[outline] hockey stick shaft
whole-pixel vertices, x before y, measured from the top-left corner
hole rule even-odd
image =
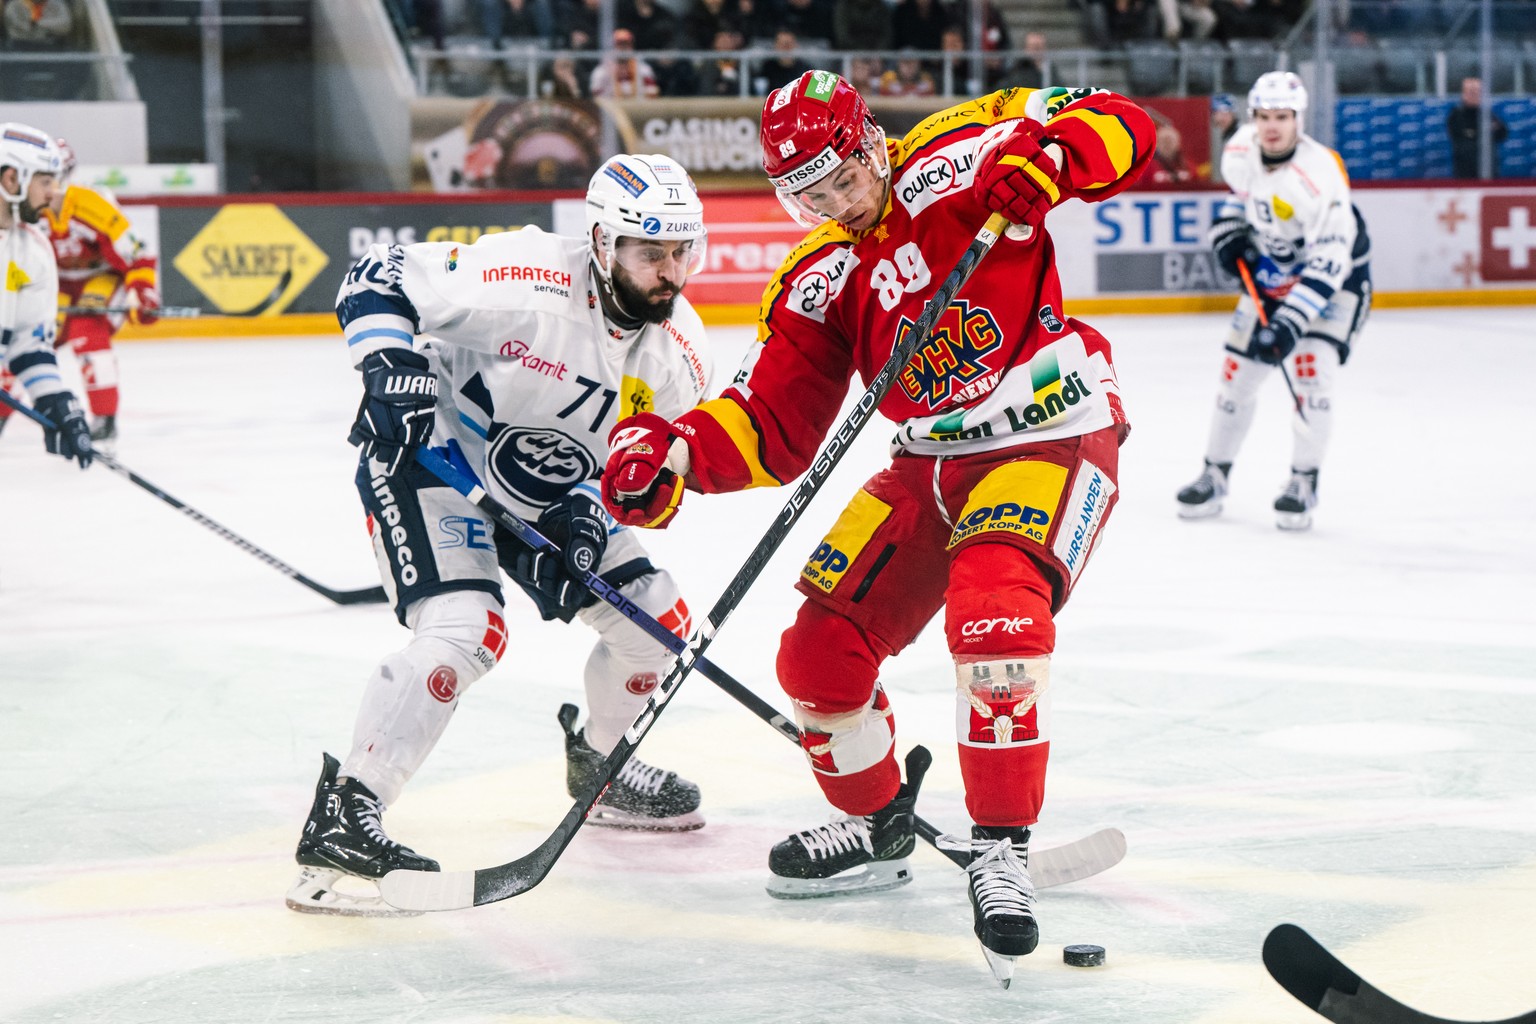
[[[135,312],[141,312],[140,307],[118,307],[84,306],[77,305],[60,307],[59,312],[67,316],[87,316],[128,315]],[[205,311],[199,307],[161,306],[148,311],[159,319],[196,318],[205,315]]]
[[[1300,1002],[1337,1024],[1477,1024],[1423,1014],[1397,1001],[1363,980],[1303,929],[1293,924],[1280,924],[1266,936],[1262,951],[1263,962],[1274,979]],[[1526,1014],[1485,1024],[1536,1024],[1536,1010]]]
[[[498,901],[526,892],[544,879],[582,825],[588,813],[643,739],[728,617],[732,613],[894,383],[896,376],[931,332],[957,292],[1009,224],[1003,216],[992,214],[926,305],[916,323],[897,342],[891,355],[820,453],[772,526],[768,529],[674,661],[664,680],[648,695],[643,708],[553,832],[534,851],[504,865],[475,871],[472,882],[466,884],[457,874],[392,871],[379,884],[386,901],[398,907],[445,909]]]
[[[176,498],[99,450],[94,453],[94,459],[195,521],[282,573],[337,604],[380,603],[388,599],[382,586],[355,590],[340,591],[326,587],[194,508]],[[49,431],[57,428],[44,416],[0,389],[0,401],[33,420]]]
[[[1256,285],[1246,262],[1238,260],[1238,269],[1246,290],[1255,307],[1261,326],[1268,326],[1269,321],[1262,302],[1258,295]],[[1288,390],[1292,398],[1297,415],[1303,422],[1307,422],[1302,400],[1296,390],[1282,358],[1279,367]]]
[[[472,478],[454,466],[435,449],[418,449],[415,460],[531,548],[560,554],[560,548],[524,520],[492,497]],[[700,657],[696,663],[696,670],[798,747],[801,742],[801,733],[796,725],[744,684],[707,659]],[[594,572],[587,572],[579,581],[602,600],[619,611],[676,656],[684,651],[686,642]],[[966,866],[968,859],[963,852],[939,849],[936,841],[941,832],[929,822],[917,816],[916,831],[927,842],[959,866]]]

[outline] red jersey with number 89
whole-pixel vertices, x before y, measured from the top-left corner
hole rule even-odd
[[[1156,146],[1150,118],[1130,101],[1103,90],[1007,89],[930,116],[899,142],[887,142],[892,189],[882,219],[870,230],[855,234],[834,222],[817,227],[785,258],[762,297],[758,340],[730,389],[682,417],[680,425],[693,432],[691,481],[706,493],[787,482],[804,472],[837,415],[854,372],[866,383],[878,373],[991,213],[973,190],[981,134],[998,120],[1030,116],[1065,154],[1058,182],[1063,195],[1094,202],[1114,194],[1135,180]],[[878,410],[899,425],[892,449],[922,454],[957,455],[1082,434],[1124,422],[1108,343],[1095,330],[1066,316],[1049,232],[1012,229],[985,255],[896,380]]]

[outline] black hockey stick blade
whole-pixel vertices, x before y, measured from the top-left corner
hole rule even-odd
[[[304,575],[291,566],[140,476],[108,455],[98,450],[93,456],[95,460],[213,532],[287,576],[337,604],[380,603],[388,599],[382,586],[344,591],[328,588]],[[54,425],[47,418],[1,389],[0,402],[23,414],[48,430],[54,430]]]
[[[1267,936],[1262,949],[1263,962],[1274,979],[1300,1002],[1337,1024],[1477,1024],[1423,1014],[1391,998],[1362,979],[1299,926],[1287,923],[1276,926]],[[1484,1024],[1536,1024],[1536,1011],[1524,1015]]]
[[[598,798],[628,759],[739,603],[894,384],[898,374],[928,337],[956,294],[1009,225],[1005,217],[994,213],[987,220],[929,301],[912,327],[899,339],[886,363],[873,375],[863,394],[828,440],[775,522],[769,527],[710,610],[679,651],[665,678],[648,696],[644,708],[611,753],[589,791],[582,794],[551,835],[532,852],[506,864],[473,872],[473,883],[464,883],[463,874],[392,871],[379,881],[381,896],[399,909],[442,910],[487,903],[524,893],[543,879],[578,830]]]
[[[268,295],[249,309],[237,311],[228,311],[225,315],[240,317],[255,317],[263,314],[279,300],[290,284],[293,276],[293,270],[291,266],[283,271],[276,285]]]

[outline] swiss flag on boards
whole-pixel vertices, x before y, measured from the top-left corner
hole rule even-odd
[[[1481,200],[1480,216],[1481,228],[1481,272],[1484,279],[1490,281],[1536,281],[1536,193],[1517,193],[1501,195],[1484,195]]]

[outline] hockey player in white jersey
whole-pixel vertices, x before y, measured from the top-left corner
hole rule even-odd
[[[633,531],[616,526],[602,509],[595,479],[605,462],[607,435],[618,420],[642,411],[677,416],[705,397],[710,366],[701,320],[681,292],[704,258],[703,206],[684,167],[665,156],[623,156],[609,159],[591,179],[586,200],[588,237],[568,238],[532,228],[481,237],[475,244],[375,245],[350,271],[338,295],[338,316],[366,390],[350,439],[362,448],[357,479],[385,586],[414,639],[381,662],[367,685],[348,756],[340,764],[328,753],[296,855],[303,871],[286,898],[294,910],[359,914],[392,912],[374,895],[349,893],[341,875],[375,879],[396,868],[437,871],[437,863],[386,837],[379,819],[436,744],[465,690],[518,644],[503,620],[502,571],[535,601],[545,619],[580,620],[599,634],[584,671],[589,720],[576,732],[577,708],[566,704],[559,717],[566,734],[568,788],[574,796],[595,773],[665,672],[672,655],[622,614],[575,582],[594,563],[605,580],[681,637],[692,632],[688,611],[670,574],[652,565]],[[702,826],[699,788],[674,774],[632,758],[595,807],[589,824],[675,832]],[[564,559],[534,553],[413,459],[414,448],[427,443],[564,550]]]
[[[0,272],[0,369],[8,370],[24,386],[37,412],[55,425],[44,433],[46,450],[78,461],[83,470],[94,459],[89,427],[79,402],[63,381],[54,352],[58,285],[57,263],[47,235],[35,226],[55,195],[64,157],[51,137],[31,126],[12,122],[0,124]]]
[[[1222,177],[1233,191],[1219,209],[1210,234],[1217,262],[1235,278],[1244,264],[1254,279],[1267,323],[1246,292],[1239,300],[1225,344],[1226,351],[1201,476],[1177,494],[1180,516],[1200,519],[1220,513],[1234,459],[1252,423],[1259,387],[1277,365],[1287,375],[1294,394],[1292,462],[1289,481],[1274,504],[1278,527],[1289,530],[1308,529],[1317,500],[1318,477],[1332,426],[1335,383],[1370,309],[1369,239],[1363,221],[1351,202],[1348,178],[1340,156],[1302,131],[1308,95],[1299,77],[1287,71],[1261,75],[1248,96],[1250,123],[1240,128],[1226,145],[1221,160]]]

